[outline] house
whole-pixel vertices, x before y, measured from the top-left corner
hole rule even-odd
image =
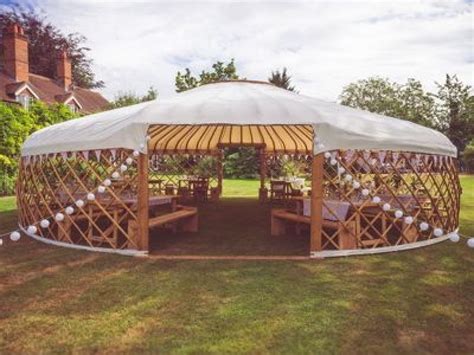
[[[72,84],[72,73],[71,62],[66,53],[62,52],[58,54],[57,69],[57,78],[50,78],[35,74],[29,72],[28,53],[28,41],[23,29],[20,25],[13,24],[5,29],[3,36],[4,56],[3,69],[0,73],[0,101],[20,104],[27,108],[32,100],[40,100],[48,104],[57,103],[62,103],[69,106],[72,111],[85,114],[100,111],[106,108],[109,103],[100,93],[91,90],[78,87]]]

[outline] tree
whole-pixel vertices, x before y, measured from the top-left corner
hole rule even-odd
[[[159,93],[151,86],[148,90],[147,94],[143,96],[139,97],[135,93],[131,92],[120,92],[110,104],[110,108],[113,109],[132,105],[156,99]]]
[[[22,106],[0,102],[0,195],[13,194],[21,147],[26,138],[35,131],[46,126],[75,118],[76,116],[65,104],[58,104],[48,105],[39,101],[34,101],[28,110],[23,109]]]
[[[233,59],[227,64],[219,61],[212,65],[212,71],[202,71],[198,78],[193,76],[189,68],[186,68],[184,75],[178,70],[175,80],[176,92],[182,92],[208,83],[227,80],[232,80],[239,79],[234,61]]]
[[[392,82],[385,78],[371,77],[348,85],[344,88],[340,96],[340,100],[341,104],[385,115],[404,119],[430,127],[434,127],[436,123],[436,107],[434,98],[428,93],[424,91],[421,83],[414,79],[408,79],[407,84],[400,84]]]
[[[23,27],[29,41],[29,62],[30,72],[52,78],[56,77],[56,67],[57,55],[59,51],[65,50],[71,59],[73,79],[73,83],[78,86],[85,88],[99,88],[104,87],[104,82],[95,80],[95,75],[92,70],[92,60],[87,56],[90,49],[84,45],[86,38],[82,35],[78,33],[73,33],[65,35],[57,28],[47,21],[46,17],[36,12],[13,5],[13,6],[6,10],[0,10],[0,37],[5,27],[13,23],[16,23]],[[0,51],[0,61],[3,57],[3,53]]]
[[[439,91],[434,95],[439,101],[437,116],[437,128],[449,138],[458,149],[459,154],[463,152],[468,143],[474,139],[474,97],[470,86],[464,84],[458,79],[456,75],[451,76],[447,74],[444,84],[436,83]]]
[[[294,92],[296,92],[295,87],[291,85],[291,78],[292,77],[287,74],[287,68],[283,68],[282,72],[278,71],[280,70],[272,71],[271,77],[268,78],[268,81],[278,87]]]
[[[463,160],[465,169],[469,172],[474,173],[474,140],[472,140],[466,147],[463,153]]]

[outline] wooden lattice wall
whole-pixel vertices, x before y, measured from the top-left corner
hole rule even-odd
[[[324,162],[323,215],[334,222],[323,225],[321,245],[322,250],[373,248],[385,246],[394,246],[435,238],[435,229],[439,229],[445,234],[452,232],[458,227],[461,189],[458,176],[457,161],[451,157],[422,154],[402,153],[382,151],[373,152],[367,151],[335,151],[327,154]],[[334,209],[339,205],[330,201],[340,201],[350,208],[345,216]]]
[[[107,247],[115,249],[138,249],[137,241],[130,238],[127,229],[129,222],[137,220],[137,159],[129,150],[97,150],[85,152],[57,154],[47,156],[23,157],[20,164],[20,172],[17,187],[20,225],[24,226],[37,225],[37,235],[56,241],[93,247]],[[39,228],[39,222],[46,218],[50,223],[47,228]],[[57,213],[64,215],[64,221],[55,221]],[[88,200],[88,194],[94,194],[94,200]],[[83,200],[84,206],[76,201]],[[69,216],[66,211],[73,211]]]

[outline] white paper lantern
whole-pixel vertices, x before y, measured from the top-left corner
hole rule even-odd
[[[382,207],[384,211],[389,211],[391,209],[391,205],[389,203],[385,203]]]
[[[60,213],[57,213],[55,216],[55,220],[59,222],[63,221],[64,219],[64,214]]]
[[[364,188],[362,191],[362,195],[364,196],[368,196],[370,192],[368,189]]]
[[[439,237],[443,235],[443,230],[440,228],[435,228],[433,232],[433,234],[437,237]]]
[[[377,204],[381,202],[381,201],[380,197],[376,196],[374,196],[372,200],[372,202]]]
[[[460,237],[457,232],[453,232],[449,234],[449,237],[450,241],[454,242],[455,243],[459,242],[460,238]]]
[[[88,193],[87,195],[87,199],[90,201],[94,201],[95,199],[95,195],[92,193]]]
[[[120,167],[120,171],[123,172],[124,172],[129,168],[125,165],[123,163]]]
[[[467,242],[468,247],[473,248],[474,248],[474,238],[469,238]]]
[[[330,165],[334,166],[335,165],[337,164],[337,160],[333,158],[330,160]]]
[[[27,228],[27,232],[30,234],[36,234],[37,230],[36,226],[31,225]]]
[[[425,222],[420,223],[420,227],[419,225],[421,231],[425,231],[429,229],[429,224]]]
[[[101,184],[98,188],[98,193],[104,193],[106,190],[107,189],[103,186]]]
[[[343,174],[345,171],[344,167],[339,167],[338,170],[338,174]]]
[[[10,239],[15,242],[19,240],[21,238],[21,234],[17,231],[15,231],[10,234]]]
[[[75,204],[77,207],[82,208],[84,205],[85,204],[83,200],[80,199],[76,201]]]
[[[352,185],[354,189],[359,189],[360,187],[360,183],[358,181],[354,181]]]
[[[67,208],[66,206],[65,213],[68,215],[72,215],[74,212],[74,208],[70,206],[68,206]]]
[[[414,218],[410,216],[406,216],[404,219],[404,223],[408,225],[410,225],[414,222]]]
[[[130,165],[133,164],[133,159],[130,157],[129,156],[126,160],[126,164]]]
[[[402,217],[403,216],[403,212],[400,210],[396,210],[394,214],[397,219]]]
[[[40,224],[41,228],[45,229],[49,227],[50,225],[50,224],[49,220],[45,219],[41,220]]]
[[[329,152],[325,152],[324,155],[325,158],[328,159],[331,157],[331,153]]]
[[[134,151],[133,152],[133,156],[138,157],[140,153],[136,150]]]
[[[117,172],[115,172],[112,174],[112,178],[116,180],[119,179],[120,175],[119,172],[115,171]]]

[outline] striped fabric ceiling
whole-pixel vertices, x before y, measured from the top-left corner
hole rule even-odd
[[[149,130],[149,150],[169,153],[176,152],[189,152],[210,153],[226,146],[254,146],[262,148],[268,153],[289,153],[312,154],[313,130],[311,126],[305,125],[154,125]]]

